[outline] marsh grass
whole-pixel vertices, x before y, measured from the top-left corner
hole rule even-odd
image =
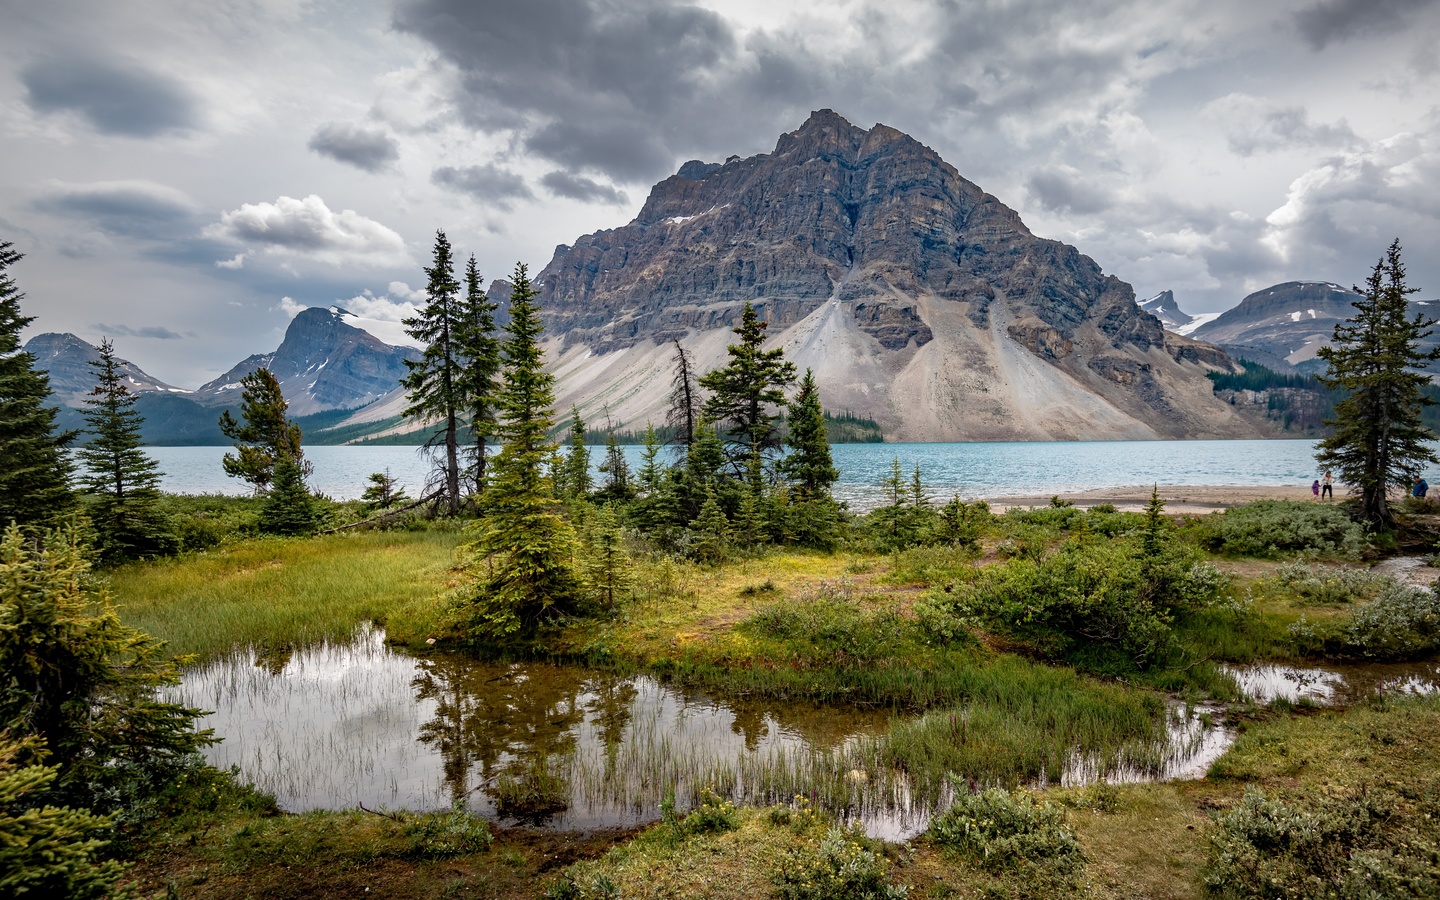
[[[271,647],[307,646],[325,640],[346,640],[363,621],[383,622],[392,640],[421,642],[434,621],[435,599],[452,576],[451,567],[459,535],[445,530],[413,533],[386,532],[334,535],[305,539],[251,539],[179,558],[124,566],[108,572],[108,584],[123,621],[167,641],[172,652],[210,658],[242,646]]]

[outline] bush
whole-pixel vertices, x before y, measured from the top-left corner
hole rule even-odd
[[[1085,864],[1084,854],[1073,832],[1066,826],[1064,810],[1047,803],[1038,803],[1028,794],[996,788],[970,794],[965,782],[957,780],[954,785],[957,796],[953,806],[932,822],[929,833],[932,840],[941,846],[953,849],[990,871],[1025,865],[1045,870],[1054,876],[1068,878],[1078,874]]]
[[[952,639],[966,620],[1003,631],[1030,644],[1041,654],[1062,657],[1099,648],[1112,656],[1117,650],[1129,664],[1144,668],[1171,644],[1171,620],[1177,611],[1202,608],[1216,601],[1227,582],[1220,572],[1183,549],[1165,548],[1150,556],[1132,541],[1072,539],[1037,559],[1019,558],[983,569],[969,583],[958,583],[928,597],[917,610],[922,626],[937,638]]]
[[[806,655],[864,660],[875,659],[889,654],[910,634],[910,627],[903,616],[894,608],[867,610],[860,607],[854,598],[854,584],[844,580],[836,582],[823,581],[811,595],[794,600],[773,604],[758,610],[742,623],[742,627],[755,633],[797,645]]]
[[[410,841],[410,857],[423,859],[440,859],[486,851],[493,840],[487,821],[472,814],[458,801],[449,812],[423,814],[406,823],[404,832]]]
[[[1368,790],[1338,798],[1302,798],[1291,804],[1250,787],[1239,804],[1217,820],[1210,835],[1211,853],[1203,880],[1214,897],[1233,898],[1335,898],[1339,900],[1436,896],[1440,888],[1440,853],[1436,850],[1434,813],[1413,817],[1430,833],[1422,834],[1401,817],[1392,797]]]
[[[1318,567],[1303,561],[1295,561],[1280,565],[1277,575],[1279,581],[1294,590],[1307,602],[1318,605],[1343,605],[1360,598],[1371,597],[1388,584],[1393,584],[1393,579],[1364,569],[1339,567]]]
[[[1305,552],[1332,554],[1349,558],[1357,557],[1366,544],[1363,528],[1351,519],[1342,508],[1299,501],[1260,501],[1212,515],[1198,525],[1202,545],[1213,552],[1233,555],[1271,558]]]
[[[1356,609],[1343,631],[1344,649],[1349,653],[1370,659],[1395,660],[1426,656],[1440,649],[1440,587],[1425,589],[1409,587],[1390,581],[1376,599]]]
[[[832,828],[816,847],[787,848],[779,856],[771,879],[781,900],[903,900],[909,895],[906,887],[889,884],[887,880],[888,864],[884,857],[869,848],[869,840],[857,831]]]
[[[700,795],[700,802],[680,822],[680,829],[686,834],[698,834],[722,832],[734,830],[738,824],[736,807],[716,794],[712,789],[703,788]]]

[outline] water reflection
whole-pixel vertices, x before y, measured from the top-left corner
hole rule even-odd
[[[1433,662],[1377,663],[1353,665],[1330,665],[1324,668],[1272,664],[1226,667],[1227,671],[1235,678],[1242,692],[1256,703],[1268,703],[1279,698],[1292,702],[1308,701],[1322,705],[1349,705],[1376,693],[1431,694],[1440,691],[1440,663]]]
[[[661,801],[672,789],[683,802],[706,784],[739,796],[782,795],[858,736],[882,733],[888,721],[884,713],[829,709],[801,703],[727,702],[670,687],[645,676],[623,678],[574,668],[536,664],[496,665],[449,655],[414,657],[388,649],[379,630],[367,629],[352,643],[279,653],[239,654],[187,672],[175,695],[183,702],[216,711],[205,723],[225,739],[207,752],[217,766],[238,765],[245,776],[290,811],[355,807],[426,810],[461,802],[482,814],[563,828],[589,828],[657,819]],[[559,791],[561,801],[530,817],[514,798],[527,792],[542,801]]]
[[[217,712],[203,723],[224,739],[206,752],[217,767],[234,766],[289,811],[356,807],[435,810],[457,802],[494,819],[581,830],[654,821],[666,796],[673,792],[682,807],[705,786],[736,799],[759,803],[786,801],[802,790],[818,804],[860,822],[874,835],[903,840],[925,828],[930,811],[945,807],[944,784],[921,790],[885,762],[879,739],[889,726],[887,713],[743,699],[723,702],[642,676],[626,677],[543,664],[493,665],[451,655],[416,657],[387,648],[380,630],[366,629],[351,643],[236,655],[187,672],[172,699]],[[1233,740],[1220,708],[1171,704],[1165,739],[1129,745],[1106,759],[1076,749],[1059,777],[1062,785],[1200,777]],[[1373,690],[1434,691],[1440,683],[1440,664],[1323,670],[1260,666],[1232,670],[1246,691],[1262,702],[1276,696],[1342,703]]]

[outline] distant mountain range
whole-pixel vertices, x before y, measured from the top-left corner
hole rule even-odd
[[[1272,286],[1246,296],[1234,307],[1222,313],[1191,316],[1181,310],[1168,290],[1140,305],[1158,318],[1167,329],[1219,346],[1233,357],[1254,361],[1279,372],[1319,373],[1324,371],[1325,363],[1315,357],[1319,349],[1331,341],[1335,325],[1348,319],[1354,312],[1353,303],[1362,296],[1352,289],[1328,282],[1292,281]],[[1415,312],[1433,316],[1440,307],[1440,301],[1411,301]],[[1440,346],[1440,338],[1432,337],[1425,346]]]
[[[557,408],[577,405],[586,419],[634,432],[663,421],[675,341],[689,349],[700,371],[723,363],[743,303],[752,302],[769,323],[770,340],[802,369],[813,368],[827,409],[876,421],[890,440],[1030,440],[1249,437],[1276,433],[1274,427],[1216,397],[1207,372],[1237,372],[1236,356],[1288,371],[1313,365],[1315,351],[1347,313],[1354,293],[1327,283],[1289,282],[1250,295],[1225,314],[1187,315],[1169,290],[1137,304],[1133,290],[1073,247],[1033,236],[1016,214],[911,137],[884,125],[862,130],[827,109],[778,140],[773,153],[715,163],[692,161],[655,186],[634,221],[562,244],[536,278],[546,330],[544,348],[558,380]],[[399,384],[418,349],[386,343],[343,307],[300,311],[275,351],[248,357],[193,392],[168,385],[125,362],[152,443],[224,443],[215,423],[222,409],[238,407],[240,378],[261,365],[274,371],[311,444],[366,440],[415,443],[417,426],[399,417],[407,401]],[[80,407],[94,380],[95,349],[74,335],[42,334],[28,342],[65,407]],[[509,285],[495,282],[490,293],[505,306]]]

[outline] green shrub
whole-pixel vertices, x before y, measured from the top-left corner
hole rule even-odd
[[[955,782],[956,799],[953,806],[932,822],[929,833],[935,843],[954,850],[992,871],[1024,865],[1042,869],[1055,876],[1067,878],[1077,875],[1084,865],[1084,854],[1073,832],[1066,826],[1064,810],[1047,803],[1037,803],[1029,794],[996,788],[970,794],[964,781]]]
[[[1270,558],[1304,552],[1330,554],[1351,558],[1358,556],[1365,546],[1364,530],[1340,507],[1298,501],[1266,500],[1231,509],[1200,521],[1197,528],[1202,545],[1213,552],[1232,555]]]
[[[492,842],[492,835],[485,819],[473,815],[458,801],[449,812],[423,814],[406,823],[404,833],[410,841],[409,857],[426,859],[440,859],[486,851]]]
[[[1281,565],[1277,573],[1278,580],[1296,592],[1306,602],[1317,605],[1343,605],[1358,599],[1372,597],[1387,584],[1393,584],[1393,579],[1364,569],[1341,567],[1323,567],[1304,561],[1293,561]]]
[[[1077,537],[1035,559],[1018,558],[982,569],[972,581],[951,585],[942,593],[932,593],[917,609],[919,621],[935,638],[953,639],[960,623],[969,622],[1004,631],[1046,655],[1064,658],[1081,651],[1093,657],[1095,648],[1112,657],[1117,650],[1128,664],[1145,668],[1171,643],[1171,621],[1176,611],[1202,608],[1217,601],[1228,581],[1216,568],[1197,560],[1193,553],[1173,547],[1149,556],[1131,540],[1092,541]],[[1085,665],[1111,665],[1098,657]]]
[[[1440,588],[1423,589],[1404,586],[1392,581],[1382,588],[1377,598],[1356,609],[1343,632],[1345,650],[1352,654],[1371,659],[1394,660],[1426,656],[1440,649]]]
[[[1374,898],[1434,897],[1440,890],[1440,855],[1436,819],[1431,811],[1411,817],[1402,816],[1394,798],[1369,790],[1344,797],[1302,798],[1290,803],[1250,787],[1238,805],[1217,819],[1210,835],[1211,854],[1203,879],[1211,895],[1224,898],[1334,898],[1338,900],[1370,900]]]
[[[791,643],[808,655],[846,659],[869,660],[888,655],[911,634],[911,627],[897,609],[866,610],[857,603],[854,584],[847,579],[824,581],[808,596],[763,607],[743,622],[741,627],[757,634]]]
[[[884,857],[869,848],[870,841],[857,831],[832,828],[817,845],[788,848],[779,854],[771,879],[780,900],[903,900],[909,895],[906,887],[893,885],[887,882],[888,863]]]
[[[700,802],[680,821],[680,829],[687,834],[697,834],[721,832],[734,830],[738,824],[736,807],[716,794],[712,789],[703,788],[700,795]]]

